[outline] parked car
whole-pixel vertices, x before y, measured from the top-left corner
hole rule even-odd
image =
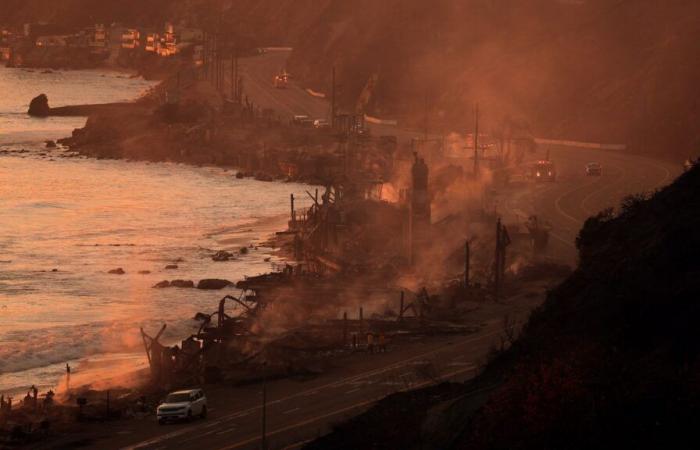
[[[157,417],[159,425],[169,421],[186,420],[191,420],[196,417],[206,418],[207,412],[207,400],[205,394],[201,389],[190,389],[177,391],[170,393],[162,403],[157,407]]]
[[[590,176],[598,176],[602,175],[602,168],[600,164],[596,162],[592,162],[587,164],[585,170],[587,175]]]
[[[314,128],[319,129],[326,129],[330,128],[330,124],[327,120],[321,119],[317,119],[315,120],[314,121]]]

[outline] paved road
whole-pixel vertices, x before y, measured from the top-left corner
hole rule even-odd
[[[517,192],[503,198],[502,212],[512,221],[516,216],[527,216],[535,214],[550,221],[553,226],[550,242],[549,255],[573,264],[576,260],[575,240],[584,221],[589,217],[609,207],[618,207],[623,199],[630,194],[652,191],[670,183],[681,171],[680,167],[671,163],[658,161],[652,159],[602,150],[580,149],[553,147],[550,151],[550,158],[556,162],[559,175],[555,183],[529,183]],[[603,174],[599,177],[586,176],[584,169],[585,163],[596,161],[602,164]]]

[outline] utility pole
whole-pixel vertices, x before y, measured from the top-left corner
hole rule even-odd
[[[501,224],[501,219],[499,218],[496,225],[496,249],[495,262],[494,285],[494,295],[496,300],[499,300],[501,288],[503,282],[505,271],[506,253],[506,249],[511,243],[509,235],[505,226]]]
[[[263,363],[262,398],[262,408],[261,441],[261,450],[267,450],[266,431],[266,362]]]
[[[479,129],[479,107],[478,102],[475,107],[475,125],[474,140],[473,138],[474,144],[474,177],[478,179],[480,170],[479,165],[478,143]]]
[[[335,130],[336,124],[336,69],[333,65],[332,72],[332,82],[331,105],[331,128]]]
[[[428,141],[429,129],[429,101],[428,90],[426,89],[424,101],[424,146],[426,146]]]
[[[464,284],[465,288],[469,288],[470,278],[470,245],[469,240],[466,240],[465,245],[465,263]]]
[[[501,250],[502,244],[501,240],[502,236],[501,231],[501,220],[502,219],[498,218],[496,226],[496,249],[495,254],[494,277],[494,295],[496,300],[498,300],[500,291],[500,281],[501,272],[500,268],[501,258]]]

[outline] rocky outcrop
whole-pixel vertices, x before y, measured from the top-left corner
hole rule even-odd
[[[232,253],[222,250],[217,252],[212,256],[212,260],[216,262],[220,262],[227,261],[231,260],[234,256]]]
[[[229,286],[233,284],[233,283],[227,280],[219,279],[204,279],[199,281],[197,285],[197,289],[210,290],[219,290]]]
[[[28,115],[35,117],[48,117],[51,111],[46,94],[40,94],[40,95],[32,99],[29,106]]]
[[[164,280],[154,285],[153,288],[168,288],[172,287],[177,288],[194,288],[195,286],[193,281],[189,280],[184,280],[179,279],[171,281]]]
[[[115,269],[109,270],[108,273],[111,274],[122,275],[126,273],[122,268],[117,268]]]

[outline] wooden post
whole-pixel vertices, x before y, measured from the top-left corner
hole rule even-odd
[[[294,203],[294,194],[290,194],[290,198],[291,216],[291,221],[293,226],[297,225],[296,224],[295,204]]]
[[[468,240],[467,240],[465,244],[465,265],[464,284],[465,288],[469,288],[470,278],[470,244]]]
[[[363,321],[363,308],[364,307],[360,306],[359,311],[359,320],[362,321]]]
[[[347,321],[347,312],[344,312],[343,317],[343,347],[345,347],[347,343],[348,324]]]
[[[479,163],[478,145],[479,123],[479,107],[478,102],[475,107],[475,125],[474,140],[473,138],[474,144],[474,174],[475,178],[478,178],[480,170]]]
[[[404,291],[402,290],[400,294],[400,304],[399,321],[403,321],[404,307]]]
[[[335,130],[336,122],[336,70],[334,65],[332,71],[332,82],[331,105],[331,128]]]

